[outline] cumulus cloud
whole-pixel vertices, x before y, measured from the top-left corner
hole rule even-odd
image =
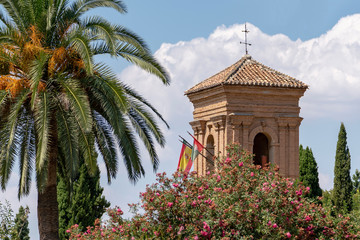
[[[306,41],[297,40],[293,41],[283,34],[269,35],[264,33],[254,25],[248,24],[248,29],[250,30],[249,39],[252,44],[248,49],[254,59],[266,65],[300,80],[309,85],[309,89],[301,100],[302,111],[301,116],[308,118],[336,118],[340,115],[342,120],[349,118],[354,119],[360,117],[358,104],[360,97],[360,68],[356,67],[360,64],[360,13],[342,18],[331,30],[317,38]],[[242,31],[244,28],[244,24],[236,24],[228,27],[224,26],[219,27],[207,38],[197,38],[190,41],[173,44],[163,44],[155,54],[158,59],[168,70],[172,78],[172,83],[170,87],[163,87],[161,83],[135,67],[129,67],[120,74],[120,78],[138,89],[164,113],[165,117],[171,121],[180,119],[191,120],[191,112],[192,106],[183,94],[185,90],[225,68],[241,58],[244,53],[244,47],[238,43],[244,38]]]

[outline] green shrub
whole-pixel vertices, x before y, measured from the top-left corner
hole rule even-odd
[[[334,218],[327,216],[324,209],[315,202],[304,197],[310,190],[290,179],[281,177],[274,165],[264,169],[252,164],[252,157],[234,144],[228,148],[228,156],[219,162],[217,171],[208,172],[206,176],[198,177],[195,172],[188,174],[177,172],[170,178],[164,173],[158,174],[157,183],[147,187],[145,192],[140,194],[141,204],[131,204],[131,209],[135,214],[131,220],[125,220],[121,217],[122,211],[118,208],[108,210],[110,220],[102,225],[98,220],[94,227],[89,227],[87,232],[81,233],[76,225],[69,230],[72,239],[194,239],[284,239],[288,238],[307,239],[321,239],[340,238],[357,239],[358,229],[351,224],[348,218],[340,217]],[[137,209],[142,209],[141,213]]]

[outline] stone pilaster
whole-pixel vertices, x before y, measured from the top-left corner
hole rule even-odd
[[[206,145],[205,141],[206,129],[206,121],[204,120],[199,120],[195,121],[189,122],[194,132],[194,136],[204,147],[204,143]],[[194,164],[194,170],[200,174],[205,174],[206,164],[206,160],[203,156],[199,155],[193,164]]]

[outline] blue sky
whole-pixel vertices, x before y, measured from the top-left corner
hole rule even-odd
[[[131,66],[123,61],[105,58],[101,59],[110,65],[122,80],[135,88],[146,98],[150,100],[163,115],[172,128],[168,130],[162,125],[168,143],[164,149],[158,148],[160,159],[159,173],[165,171],[171,174],[176,168],[181,146],[177,136],[181,135],[190,140],[186,133],[192,130],[188,122],[192,120],[192,106],[183,92],[192,86],[235,62],[244,55],[244,47],[239,45],[239,41],[243,41],[243,24],[247,21],[250,32],[249,41],[253,44],[248,50],[255,60],[292,76],[308,84],[310,88],[299,102],[302,109],[300,114],[304,119],[300,128],[300,143],[311,147],[318,163],[322,187],[328,189],[332,187],[334,160],[337,137],[341,120],[345,123],[348,134],[348,143],[352,159],[352,172],[360,168],[360,154],[359,141],[357,136],[360,132],[360,99],[357,95],[360,90],[360,16],[355,14],[360,11],[360,1],[354,0],[311,0],[262,0],[228,0],[224,1],[202,0],[185,0],[181,1],[159,0],[150,1],[130,0],[124,1],[128,8],[128,14],[122,15],[103,9],[92,14],[103,14],[113,22],[127,27],[144,38],[157,58],[169,71],[172,77],[172,84],[168,87],[162,86],[158,80]],[[156,177],[153,172],[147,155],[143,151],[143,162],[147,175],[134,186],[129,181],[121,163],[117,179],[109,186],[106,182],[106,177],[101,178],[106,198],[115,206],[119,206],[126,212],[128,203],[138,202],[138,193],[145,190],[145,186],[154,182]],[[38,239],[36,213],[36,188],[32,187],[32,193],[19,203],[16,197],[17,185],[17,173],[15,168],[8,190],[0,195],[0,200],[9,199],[15,211],[20,204],[30,206],[31,210],[30,222],[32,239]]]

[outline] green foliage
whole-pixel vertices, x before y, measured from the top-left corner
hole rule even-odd
[[[95,221],[95,227],[89,227],[86,232],[82,233],[76,224],[69,231],[72,239],[86,240],[91,239],[288,239],[341,239],[345,237],[349,239],[357,239],[360,233],[358,228],[351,224],[347,218],[341,217],[333,218],[327,215],[324,209],[311,199],[305,197],[309,192],[309,188],[297,183],[292,179],[281,177],[275,167],[261,168],[253,164],[252,157],[245,152],[239,150],[239,146],[233,145],[228,148],[228,156],[224,159],[219,161],[217,170],[200,177],[194,172],[189,174],[181,172],[174,173],[172,177],[167,177],[165,173],[158,174],[157,183],[147,187],[145,192],[140,194],[141,204],[131,205],[135,216],[130,220],[124,220],[121,216],[123,211],[118,208],[108,210],[110,218],[108,222]]]
[[[306,186],[310,187],[310,192],[308,196],[309,197],[316,199],[318,197],[322,196],[322,191],[319,185],[318,168],[315,158],[314,158],[312,150],[308,147],[307,146],[305,150],[302,145],[300,145],[299,150],[299,180],[302,182],[304,186]]]
[[[353,181],[353,192],[355,193],[359,191],[360,185],[360,171],[357,169],[356,168],[355,172],[352,177]]]
[[[0,239],[5,239],[3,240],[10,239],[13,234],[14,226],[15,225],[14,222],[13,210],[12,210],[9,202],[7,200],[4,204],[0,202]]]
[[[340,213],[349,213],[352,208],[352,183],[350,175],[351,159],[349,149],[347,145],[347,136],[344,124],[342,122],[340,128],[338,139],[335,159],[334,178],[334,185],[332,197],[332,200],[335,207],[335,212]]]
[[[69,229],[73,224],[78,224],[80,229],[85,231],[87,226],[92,225],[97,218],[101,218],[106,209],[110,204],[102,194],[104,189],[100,185],[100,173],[98,169],[95,175],[91,177],[84,163],[81,165],[79,175],[71,186],[67,186],[64,178],[59,175],[58,178],[58,191],[59,213],[59,235],[61,240],[69,237],[65,230]]]
[[[14,219],[14,213],[9,202],[7,200],[4,204],[0,202],[0,239],[5,240],[29,240],[29,232],[28,223],[29,225],[28,219],[29,209],[28,207],[24,208],[25,207],[20,206],[19,211]]]
[[[12,237],[12,240],[30,240],[29,233],[30,232],[29,227],[28,215],[29,213],[29,209],[28,205],[25,209],[23,206],[20,206],[19,211],[16,215],[15,222],[15,227],[14,225],[15,231],[15,236]]]

